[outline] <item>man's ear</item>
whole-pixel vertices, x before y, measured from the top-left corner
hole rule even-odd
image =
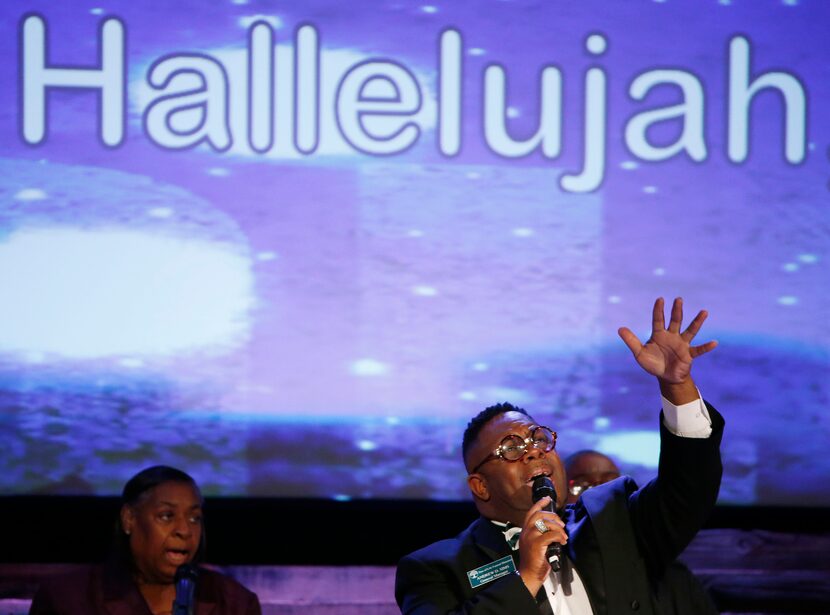
[[[489,488],[485,477],[478,473],[475,473],[467,476],[468,485],[475,498],[484,501],[489,501],[490,497]]]

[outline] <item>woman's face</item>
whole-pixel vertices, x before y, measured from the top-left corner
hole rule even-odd
[[[200,544],[203,527],[202,523],[201,496],[195,485],[184,482],[164,482],[143,494],[135,505],[123,507],[121,513],[122,524],[129,538],[131,554],[139,576],[139,581],[150,583],[173,583],[177,567],[192,560]]]

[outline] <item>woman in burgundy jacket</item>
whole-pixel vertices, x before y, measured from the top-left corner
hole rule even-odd
[[[160,615],[173,613],[176,597],[176,574],[178,570],[195,570],[195,588],[191,602],[193,615],[260,615],[261,609],[257,596],[232,579],[213,571],[197,567],[204,554],[204,527],[202,517],[202,498],[198,486],[188,474],[168,466],[154,466],[137,473],[124,487],[121,510],[116,526],[116,542],[113,555],[107,562],[46,581],[35,594],[29,613],[33,615],[84,615],[88,614],[129,615]]]

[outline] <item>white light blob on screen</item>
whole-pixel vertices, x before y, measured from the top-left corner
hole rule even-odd
[[[411,293],[417,296],[428,297],[433,297],[438,295],[438,290],[433,287],[425,285],[421,285],[411,288]]]
[[[248,313],[253,304],[253,278],[248,257],[229,245],[211,241],[170,237],[141,231],[110,229],[39,228],[18,230],[0,243],[0,284],[7,299],[0,304],[0,352],[39,353],[67,358],[89,359],[127,356],[131,362],[147,355],[168,355],[194,349],[231,345],[244,341],[249,328]]]
[[[166,219],[170,218],[174,215],[174,211],[168,207],[155,207],[150,209],[147,213],[151,217],[162,219]]]
[[[535,231],[533,229],[525,227],[520,227],[512,229],[512,233],[514,236],[522,238],[531,237],[535,235]]]
[[[369,440],[364,439],[357,441],[356,446],[362,451],[368,452],[375,450],[379,447],[376,442]]]
[[[36,188],[26,188],[20,190],[15,194],[14,198],[19,201],[37,201],[46,199],[48,196],[43,190]]]
[[[353,362],[350,367],[350,371],[357,376],[379,376],[387,374],[389,370],[388,366],[381,362],[370,358],[363,358]]]
[[[659,433],[648,431],[632,431],[630,432],[623,432],[602,436],[597,443],[596,448],[613,457],[625,463],[630,463],[657,468],[660,446]]]
[[[610,418],[603,416],[594,418],[594,425],[595,429],[602,430],[607,429],[611,424]]]

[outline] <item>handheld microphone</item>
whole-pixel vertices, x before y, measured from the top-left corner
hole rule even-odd
[[[193,565],[189,563],[185,563],[178,567],[174,578],[176,593],[172,610],[172,615],[193,615],[194,611],[194,597],[197,579],[198,579],[198,569]]]
[[[551,499],[550,503],[543,510],[551,512],[556,512],[555,506],[557,498],[556,492],[551,480],[547,476],[540,475],[533,480],[532,489],[532,501],[535,503],[544,497],[548,495]],[[551,566],[552,570],[556,572],[560,570],[561,545],[558,543],[553,543],[548,546],[547,553],[548,560]]]

